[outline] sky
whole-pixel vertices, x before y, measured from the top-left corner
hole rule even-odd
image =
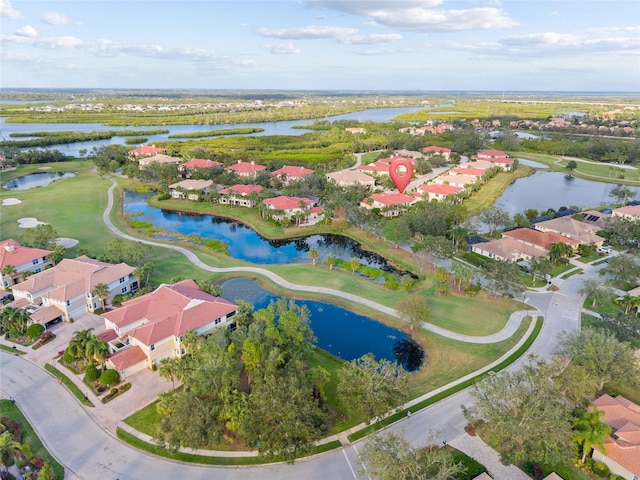
[[[572,91],[640,91],[640,0],[479,0],[459,1],[437,0],[194,0],[0,0],[0,88],[239,89],[323,90]]]

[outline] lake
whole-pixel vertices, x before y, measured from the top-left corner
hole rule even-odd
[[[139,127],[115,127],[89,123],[62,123],[58,124],[42,123],[14,123],[6,122],[6,118],[0,118],[0,133],[8,140],[12,140],[10,133],[25,133],[43,131],[49,132],[64,131],[90,132],[94,131],[119,130],[150,130],[159,128],[169,130],[168,134],[152,135],[143,135],[148,139],[144,144],[152,144],[156,142],[167,141],[171,135],[216,130],[240,128],[261,128],[265,131],[249,134],[253,136],[276,135],[301,135],[310,131],[306,129],[294,128],[294,126],[307,125],[322,121],[356,120],[360,122],[386,122],[401,114],[425,109],[425,107],[411,107],[407,108],[367,109],[351,113],[316,119],[310,119],[290,121],[211,125],[166,125]],[[124,145],[126,137],[114,137],[110,139],[49,146],[48,149],[55,149],[66,155],[73,156],[80,156],[79,151],[84,149],[90,152],[93,147],[98,147],[114,144]],[[28,138],[21,138],[13,140],[25,140]],[[136,145],[131,145],[132,150]],[[181,139],[173,139],[174,142]]]
[[[261,236],[250,227],[236,221],[210,215],[193,214],[164,210],[148,206],[147,201],[150,195],[125,190],[123,205],[124,214],[140,213],[135,219],[150,223],[171,234],[196,235],[204,239],[219,240],[228,243],[228,252],[231,257],[257,264],[275,264],[312,263],[308,253],[311,246],[315,246],[320,254],[317,262],[322,262],[330,254],[345,261],[355,257],[359,259],[361,263],[400,275],[405,273],[395,269],[380,255],[362,249],[359,243],[347,237],[329,234],[309,236],[283,240],[269,240]],[[164,239],[171,239],[164,235]]]
[[[328,303],[308,300],[295,300],[296,304],[306,306],[310,313],[310,324],[317,339],[317,346],[335,356],[347,361],[356,359],[367,353],[373,353],[377,360],[384,359],[395,361],[402,357],[401,353],[410,339],[408,335],[401,331],[385,325],[372,319]],[[248,279],[231,279],[222,284],[223,298],[232,301],[242,300],[252,303],[256,310],[264,308],[279,297],[269,291],[264,289],[255,282]],[[399,361],[409,371],[416,370],[422,362],[417,362],[415,356],[403,362]]]
[[[59,172],[55,173],[49,172],[37,172],[17,178],[2,186],[2,188],[9,190],[25,190],[37,187],[46,186],[57,180],[64,178],[70,178],[75,176],[77,174],[69,172],[63,173]]]

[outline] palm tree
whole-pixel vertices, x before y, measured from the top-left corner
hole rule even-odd
[[[325,261],[329,267],[331,271],[336,264],[337,264],[337,260],[335,256],[332,254],[328,254]]]
[[[92,335],[85,343],[84,358],[91,362],[102,364],[105,360],[109,350],[107,344],[96,336]]]
[[[76,331],[71,338],[65,351],[69,353],[73,358],[85,358],[86,352],[87,350],[86,345],[96,336],[93,332],[93,328],[88,328],[90,329]]]
[[[92,295],[98,297],[98,299],[102,302],[102,306],[105,307],[106,306],[105,301],[108,297],[110,292],[109,293],[109,289],[107,285],[103,283],[99,283],[94,286],[94,288],[92,291]]]
[[[595,408],[590,411],[584,411],[580,417],[574,421],[574,429],[577,431],[572,440],[582,445],[582,463],[584,463],[587,455],[591,452],[593,446],[598,446],[604,451],[604,442],[611,433],[612,430],[610,426],[600,420],[600,418],[605,412]]]
[[[570,258],[573,254],[573,248],[569,244],[561,242],[552,243],[549,250],[549,258],[551,262],[555,264],[562,258]]]
[[[316,265],[316,261],[319,256],[319,252],[317,248],[317,247],[314,246],[310,247],[308,254],[312,260],[313,264],[314,267]]]
[[[614,300],[615,304],[625,307],[625,315],[629,315],[630,311],[634,308],[640,306],[640,296],[632,296],[628,293],[621,297]]]
[[[13,277],[17,272],[17,271],[14,265],[7,264],[2,268],[2,272],[1,272],[3,276],[9,276],[11,280],[10,284],[14,283],[13,282]]]
[[[143,285],[146,286],[148,285],[150,276],[153,272],[155,268],[153,262],[146,262],[145,264],[135,269],[132,273],[137,278],[142,282],[144,277],[144,281]]]
[[[360,266],[360,262],[358,258],[354,257],[350,260],[351,271],[352,269],[352,271],[353,276]]]
[[[8,472],[9,467],[14,464],[17,459],[21,458],[22,452],[20,443],[14,440],[13,435],[9,430],[5,430],[0,436],[0,457],[5,468],[6,472]]]

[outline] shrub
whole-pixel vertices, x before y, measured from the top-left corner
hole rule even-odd
[[[112,388],[110,391],[110,395],[114,395],[118,393],[118,389],[116,388]]]
[[[45,462],[44,461],[43,459],[39,458],[35,458],[32,463],[34,467],[38,468],[39,469],[43,467]]]
[[[90,364],[91,365],[88,365],[85,371],[84,381],[88,383],[94,382],[100,378],[101,374],[100,370],[94,365]]]
[[[74,362],[75,361],[75,357],[67,350],[65,350],[62,356],[62,359],[65,364],[70,364]]]
[[[119,374],[116,370],[110,369],[106,369],[100,376],[99,383],[103,385],[110,386],[117,384],[119,380]]]
[[[38,323],[34,323],[27,328],[26,333],[27,336],[32,339],[36,339],[38,337],[45,331],[45,327],[42,325]]]
[[[120,392],[123,393],[130,389],[131,388],[131,384],[130,383],[126,383],[120,387]]]
[[[598,476],[601,477],[606,477],[609,475],[610,471],[609,467],[605,464],[601,462],[594,462],[592,469],[593,473]]]

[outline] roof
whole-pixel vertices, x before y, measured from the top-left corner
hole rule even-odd
[[[371,196],[373,201],[384,205],[389,206],[403,205],[415,203],[416,198],[412,196],[400,193],[386,192],[381,193],[375,193]]]
[[[179,169],[196,169],[200,168],[201,169],[218,167],[223,165],[223,163],[207,159],[199,159],[195,158],[179,165]]]
[[[165,148],[157,147],[155,145],[147,146],[143,145],[143,146],[137,148],[129,151],[130,154],[137,155],[153,155],[167,151]]]
[[[423,152],[426,153],[450,153],[453,151],[450,149],[445,147],[435,146],[429,146],[423,148]]]
[[[628,205],[619,208],[613,209],[613,213],[618,215],[631,216],[640,218],[640,205]]]
[[[553,243],[564,243],[570,245],[575,248],[580,244],[580,240],[573,239],[559,234],[555,232],[544,232],[530,228],[519,228],[503,233],[502,237],[509,237],[524,242],[537,245],[549,251]]]
[[[121,350],[110,356],[108,360],[112,363],[116,370],[122,371],[147,359],[146,355],[140,347],[136,345]]]
[[[219,193],[222,194],[233,194],[245,196],[245,195],[249,195],[253,193],[260,193],[262,190],[262,186],[258,185],[248,185],[238,184],[220,190]]]
[[[482,473],[473,479],[474,480],[494,480],[485,472]]]
[[[203,180],[188,179],[169,185],[169,188],[175,189],[180,188],[191,191],[199,190],[203,190],[210,187],[214,182],[211,180]]]
[[[470,167],[458,167],[450,170],[451,173],[461,174],[475,176],[481,176],[485,174],[487,172],[483,169]]]
[[[524,244],[511,238],[507,237],[487,242],[475,244],[475,248],[494,255],[497,257],[509,260],[515,260],[523,256],[538,257],[542,257],[546,256],[546,253],[540,249],[530,246]]]
[[[591,225],[574,219],[570,217],[562,217],[544,221],[538,222],[535,224],[535,228],[541,230],[548,229],[569,237],[577,239],[584,243],[602,243],[605,239],[594,233],[600,229],[595,225]]]
[[[143,167],[152,163],[178,163],[182,161],[182,158],[174,157],[162,154],[156,154],[156,155],[144,157],[138,160],[139,166]]]
[[[31,263],[33,260],[45,257],[53,251],[48,250],[23,246],[18,242],[12,239],[7,239],[7,240],[0,242],[0,270],[9,265],[16,267],[26,263]]]
[[[620,395],[615,397],[605,394],[591,402],[604,413],[601,420],[611,426],[613,430],[612,434],[604,444],[607,457],[634,474],[640,476],[640,406]],[[601,448],[593,447],[599,450]]]
[[[371,184],[375,183],[374,179],[368,175],[360,171],[356,170],[343,170],[327,174],[327,178],[333,180],[337,182],[367,184]]]
[[[256,173],[267,169],[267,167],[263,165],[256,164],[253,162],[246,162],[238,161],[238,163],[232,165],[225,168],[226,171],[231,171],[240,174],[245,174]]]
[[[364,165],[357,166],[357,170],[364,171],[376,172],[385,174],[389,174],[390,163],[380,159],[376,161],[376,162]],[[402,157],[397,157],[400,158]]]
[[[54,306],[46,306],[48,307],[41,308],[30,314],[31,319],[36,323],[43,324],[43,325],[65,314],[64,312]]]
[[[236,311],[237,305],[219,297],[215,297],[200,290],[194,280],[189,279],[170,285],[162,285],[153,292],[127,301],[119,308],[103,314],[104,318],[124,331],[127,327],[143,320],[143,324],[130,330],[128,334],[146,345],[151,345],[172,336],[181,336],[189,330],[195,330],[217,319]]]
[[[460,165],[462,166],[466,166],[478,169],[486,170],[491,168],[495,168],[496,167],[494,163],[487,160],[470,159],[470,160]]]
[[[315,202],[308,198],[301,197],[297,197],[277,196],[279,197],[274,197],[263,200],[263,204],[267,205],[276,210],[284,210],[300,208],[300,202],[304,202],[305,206],[308,208],[312,206]]]
[[[497,150],[484,150],[486,151],[482,151],[478,152],[477,156],[480,158],[496,158],[494,159],[503,158],[508,158],[508,156],[505,152]]]
[[[459,184],[463,185],[474,184],[478,181],[478,177],[468,175],[464,175],[460,174],[461,175],[442,175],[433,180],[437,183],[443,184],[447,183],[452,184]]]
[[[301,166],[284,166],[281,168],[270,173],[274,176],[280,176],[284,175],[289,178],[299,178],[315,173],[315,170],[306,168]]]
[[[419,185],[418,190],[428,193],[443,195],[449,195],[457,193],[464,189],[461,187],[445,184],[424,184],[420,186]]]
[[[102,283],[107,285],[134,272],[134,268],[124,263],[116,265],[92,259],[84,255],[75,259],[63,259],[58,265],[28,277],[25,281],[13,286],[14,291],[25,291],[32,294],[37,294],[42,291],[41,296],[61,301],[65,301],[86,293],[92,292],[96,285]]]
[[[552,472],[543,479],[544,480],[562,480],[564,479],[557,474],[558,473]]]

